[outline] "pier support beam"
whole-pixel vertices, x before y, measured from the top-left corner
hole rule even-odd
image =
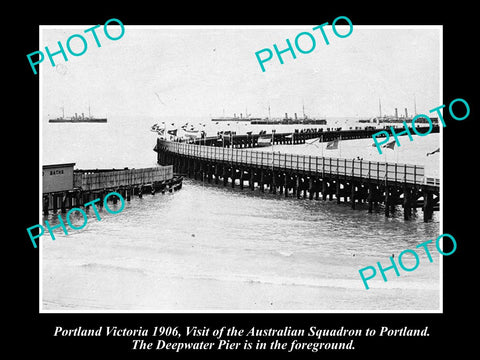
[[[351,194],[350,198],[351,206],[352,209],[355,209],[356,199],[356,190],[355,192],[356,187],[355,183],[352,181],[350,185],[351,189]]]
[[[62,193],[61,206],[61,213],[65,213],[66,211],[67,194],[68,193],[64,192]]]
[[[215,184],[218,184],[219,182],[219,168],[218,164],[215,164],[214,171],[215,181],[214,179]]]
[[[260,191],[263,193],[265,191],[264,186],[264,171],[265,170],[261,169],[260,174],[260,184],[259,182],[260,187]]]
[[[308,188],[309,194],[309,199],[312,200],[313,200],[314,194],[314,178],[311,176],[310,175],[309,182],[309,190]]]
[[[271,192],[274,194],[276,194],[276,175],[275,171],[272,170],[271,175]]]
[[[374,188],[371,183],[368,183],[368,193],[367,197],[368,205],[368,213],[372,213],[373,211],[374,194]]]
[[[228,168],[224,165],[222,168],[222,174],[223,186],[226,186],[228,182],[227,169]]]
[[[432,219],[433,211],[433,193],[424,191],[423,195],[424,199],[424,204],[423,208],[424,216],[424,222],[428,222]]]
[[[285,180],[284,175],[283,177],[281,173],[277,175],[278,179],[279,194],[281,195],[283,194],[284,182],[284,178]]]
[[[284,180],[285,194],[284,192],[285,197],[288,197],[289,190],[290,176],[289,174],[285,173],[284,176]]]
[[[391,214],[394,214],[396,209],[396,207],[398,200],[398,192],[396,188],[391,188],[390,201],[390,210]]]
[[[403,204],[404,210],[404,220],[410,220],[410,219],[412,215],[412,190],[407,188],[405,185],[403,190],[404,194],[404,200]]]
[[[319,194],[320,186],[319,181],[320,181],[317,177],[314,182],[314,188],[315,196],[315,200],[319,200]]]
[[[240,189],[243,190],[244,188],[244,169],[242,168],[240,168],[239,181],[240,179]]]
[[[389,190],[388,186],[386,187],[385,188],[385,202],[384,200],[385,206],[385,216],[388,217],[390,216],[390,197]]]
[[[322,181],[322,191],[321,189],[322,195],[322,200],[325,201],[327,197],[327,192],[328,186],[327,182],[325,178],[323,178]]]
[[[297,175],[295,177],[295,186],[294,191],[297,198],[300,198],[301,194],[301,182],[300,177],[301,176]]]

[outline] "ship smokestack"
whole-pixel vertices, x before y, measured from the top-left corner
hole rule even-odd
[[[407,108],[405,108],[405,117],[408,118],[408,115]]]
[[[288,119],[288,115],[289,114],[285,113],[285,119]]]
[[[294,117],[296,121],[297,119],[297,113],[294,113]]]
[[[399,109],[395,108],[395,118],[398,119],[398,110]]]

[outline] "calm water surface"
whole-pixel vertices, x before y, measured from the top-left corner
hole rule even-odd
[[[177,193],[149,195],[127,202],[123,211],[115,216],[101,209],[101,221],[90,211],[88,225],[81,231],[71,231],[67,237],[59,229],[56,241],[43,238],[43,304],[45,309],[220,310],[268,310],[439,309],[439,256],[432,248],[434,262],[430,263],[422,253],[420,267],[412,273],[401,272],[401,277],[396,277],[392,270],[387,273],[389,281],[385,283],[380,277],[370,282],[371,289],[366,291],[357,271],[378,261],[388,266],[388,257],[437,236],[439,226],[436,212],[434,222],[424,223],[420,209],[415,220],[405,222],[400,207],[392,218],[385,218],[381,207],[371,215],[364,209],[351,210],[348,204],[338,204],[334,201],[291,199],[256,191],[235,189],[186,180],[182,189]],[[49,220],[56,224],[55,215],[49,215]]]
[[[420,264],[415,271],[396,277],[393,270],[386,272],[389,282],[384,282],[380,275],[369,283],[371,289],[366,291],[357,270],[377,262],[389,266],[389,257],[439,235],[439,213],[435,212],[432,222],[424,223],[421,209],[411,221],[404,221],[400,205],[393,217],[385,218],[382,206],[370,215],[363,204],[352,210],[348,204],[338,204],[334,201],[294,199],[247,189],[242,190],[185,179],[182,190],[172,194],[146,195],[128,202],[121,213],[113,215],[100,208],[101,221],[96,220],[93,211],[89,211],[89,221],[85,228],[65,235],[57,228],[55,242],[44,236],[41,242],[41,305],[44,310],[193,311],[281,311],[438,310],[440,305],[440,257],[432,247],[433,264],[419,250]],[[44,128],[43,163],[78,162],[80,168],[97,167],[132,167],[155,166],[154,137],[143,129],[136,131],[134,124],[127,123],[119,131],[114,125],[94,131],[79,124],[69,140],[60,136],[62,127]],[[432,133],[431,143],[409,142],[419,154],[439,145]],[[414,159],[414,155],[403,152],[400,159]],[[342,154],[357,154],[344,145]],[[56,214],[46,218],[53,224],[57,223]],[[104,135],[108,129],[114,132],[110,137]],[[366,138],[363,148],[370,153]],[[304,152],[300,146],[295,151]]]

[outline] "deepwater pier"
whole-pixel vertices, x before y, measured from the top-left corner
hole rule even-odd
[[[199,139],[192,143],[163,140],[159,138],[154,149],[157,153],[157,160],[160,165],[173,165],[174,172],[183,174],[195,179],[243,189],[265,191],[287,197],[308,198],[312,200],[334,200],[338,203],[347,202],[354,210],[358,204],[366,203],[370,214],[382,203],[386,217],[397,211],[397,206],[402,206],[405,221],[411,219],[418,208],[422,209],[424,221],[431,221],[434,210],[439,210],[440,202],[440,179],[425,176],[425,167],[416,165],[350,159],[276,153],[268,151],[252,151],[241,147],[255,147],[255,138],[250,135],[230,135],[230,147],[223,147],[225,141],[211,138]],[[287,137],[291,134],[270,134],[277,144],[299,141],[304,142],[309,138],[320,136],[306,132],[301,135]],[[361,134],[355,130],[332,134],[328,131],[324,134],[332,140],[341,135],[341,139],[368,137],[368,132],[362,130]]]

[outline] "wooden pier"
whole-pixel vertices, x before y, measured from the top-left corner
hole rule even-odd
[[[345,140],[372,138],[372,135],[382,130],[390,130],[389,126],[383,129],[371,127],[367,127],[363,129],[337,130],[323,131],[323,129],[312,129],[296,130],[292,132],[286,133],[255,134],[251,134],[237,135],[232,133],[232,135],[220,135],[212,137],[198,138],[190,142],[195,144],[219,147],[248,148],[257,147],[259,137],[272,138],[273,144],[284,144],[288,145],[303,144],[308,140],[318,138],[320,142],[328,142],[336,139]],[[439,126],[435,124],[432,128],[431,133],[439,133]],[[399,132],[404,130],[403,126],[397,126]],[[413,128],[409,127],[411,133],[414,134]]]
[[[132,196],[136,196],[141,197],[145,194],[151,194],[178,191],[182,186],[182,177],[173,175],[173,166],[158,167],[138,169],[125,169],[121,170],[109,169],[74,170],[73,184],[73,188],[67,191],[49,192],[43,194],[43,212],[45,216],[51,211],[55,213],[60,210],[63,214],[68,209],[82,206],[86,203],[98,198],[103,199],[109,192],[114,191],[119,193],[125,200],[130,201]],[[116,197],[111,197],[111,201],[116,202]]]
[[[415,165],[300,155],[253,151],[242,149],[174,142],[158,139],[155,148],[159,165],[173,165],[174,171],[204,181],[221,183],[225,186],[255,189],[265,193],[266,189],[271,193],[289,197],[330,200],[349,202],[354,210],[359,203],[367,203],[369,214],[380,204],[384,205],[385,216],[389,216],[396,211],[397,205],[402,205],[404,212],[404,219],[409,220],[418,208],[422,208],[424,222],[432,219],[433,211],[439,209],[439,193],[440,183],[439,179],[425,177],[424,167]]]

